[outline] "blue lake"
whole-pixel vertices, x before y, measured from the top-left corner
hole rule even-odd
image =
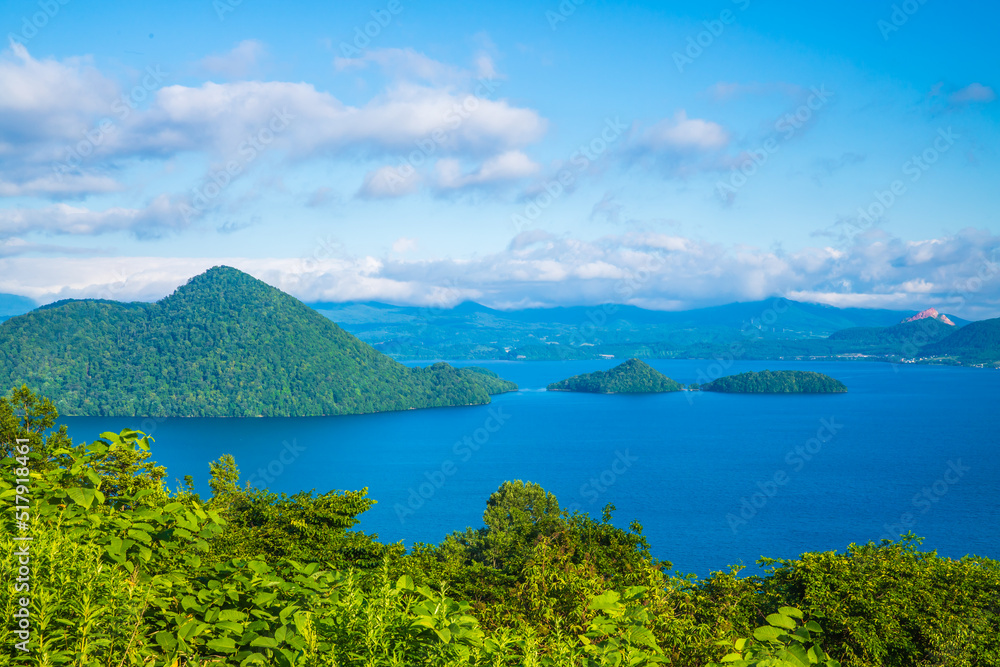
[[[75,441],[92,440],[102,431],[137,428],[155,436],[154,459],[167,468],[171,488],[190,473],[199,491],[207,495],[208,462],[226,453],[234,454],[244,479],[280,492],[364,488],[379,503],[363,515],[359,528],[387,542],[438,542],[452,530],[481,526],[486,499],[504,480],[530,480],[555,493],[561,504],[599,515],[608,502],[618,507],[613,522],[622,527],[639,520],[656,556],[671,561],[677,571],[704,574],[739,563],[756,573],[759,556],[794,557],[805,551],[839,549],[912,530],[927,539],[923,545],[951,558],[973,553],[1000,559],[1000,372],[975,369],[872,363],[733,362],[723,374],[767,368],[817,370],[845,382],[849,394],[753,396],[687,392],[644,396],[575,394],[543,391],[548,383],[583,372],[609,368],[622,360],[571,362],[476,362],[519,384],[520,392],[494,397],[492,405],[325,418],[219,419],[64,418]],[[693,360],[653,360],[648,363],[683,384],[702,380],[712,362]]]

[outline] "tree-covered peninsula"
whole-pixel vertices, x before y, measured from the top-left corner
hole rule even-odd
[[[843,393],[847,391],[847,387],[839,381],[821,373],[806,371],[773,371],[765,370],[758,372],[747,372],[720,378],[700,386],[700,390],[727,393]]]
[[[344,415],[419,408],[490,403],[490,395],[518,389],[485,369],[458,368],[442,363],[411,369],[384,355],[291,296],[231,267],[215,267],[193,279],[157,303],[123,303],[101,300],[61,301],[5,321],[0,327],[0,381],[11,386],[25,385],[55,397],[58,410],[67,416],[189,416],[218,417]]]
[[[680,384],[638,359],[629,360],[607,371],[599,371],[579,375],[548,385],[548,391],[564,391],[594,393],[658,393],[679,391],[683,388]]]

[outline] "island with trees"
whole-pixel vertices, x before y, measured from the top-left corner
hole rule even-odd
[[[661,373],[639,359],[631,359],[607,371],[599,371],[579,375],[548,385],[548,391],[562,391],[592,393],[662,393],[682,390],[682,385]]]
[[[848,388],[838,380],[820,373],[808,371],[775,371],[765,370],[757,372],[747,372],[719,378],[711,382],[688,388],[704,391],[727,393],[844,393]]]

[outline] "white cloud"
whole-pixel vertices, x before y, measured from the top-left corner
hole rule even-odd
[[[114,104],[120,103],[120,86],[101,74],[87,58],[70,58],[60,61],[52,59],[34,60],[23,45],[11,41],[10,49],[0,52],[0,196],[78,196],[92,191],[105,192],[118,188],[107,176],[88,176],[58,180],[54,168],[57,161],[64,159],[68,149],[82,143],[85,149],[93,147],[93,137],[99,138],[97,120],[113,115]]]
[[[436,186],[442,189],[451,190],[509,182],[535,175],[540,171],[540,166],[521,151],[511,150],[490,158],[472,172],[463,173],[460,162],[456,159],[441,159],[436,164]]]
[[[180,202],[174,201],[162,194],[143,209],[114,207],[99,211],[60,203],[40,208],[16,208],[0,209],[0,238],[33,232],[64,235],[92,235],[123,231],[129,232],[140,238],[155,238],[167,232],[184,228],[187,224]]]
[[[117,192],[123,190],[124,186],[119,182],[107,176],[92,174],[67,174],[61,177],[53,174],[39,177],[22,183],[0,181],[0,197],[39,196],[58,196],[62,197],[81,196],[89,194]]]
[[[246,76],[256,68],[259,62],[264,56],[266,52],[266,47],[262,42],[252,39],[247,39],[242,41],[226,54],[207,56],[200,61],[203,69],[212,74],[219,74],[231,78],[241,78]]]
[[[637,143],[654,151],[705,151],[721,149],[729,144],[729,136],[722,126],[711,121],[689,118],[683,109],[675,114],[674,118],[661,120],[643,132]]]
[[[338,71],[362,69],[373,63],[391,77],[404,80],[422,80],[430,83],[445,84],[455,83],[470,78],[467,73],[458,68],[432,59],[410,48],[383,48],[367,50],[362,56],[354,58],[336,57],[333,64]]]
[[[365,199],[385,199],[401,197],[415,192],[422,180],[419,172],[411,167],[403,168],[392,166],[384,166],[367,173],[364,178],[363,184],[357,193],[358,197]]]
[[[621,152],[628,162],[636,162],[647,168],[654,169],[672,177],[684,177],[697,173],[729,170],[735,159],[726,151],[731,143],[731,135],[721,124],[706,119],[690,118],[683,109],[676,112],[673,118],[665,118],[648,127],[635,126],[630,133]]]
[[[343,158],[406,158],[416,153],[429,162],[444,157],[479,161],[515,151],[542,138],[548,125],[538,112],[480,92],[472,75],[409,50],[379,50],[364,56],[398,72],[399,79],[361,105],[349,105],[308,83],[273,81],[207,82],[197,86],[166,85],[158,74],[146,87],[142,105],[121,97],[120,85],[103,76],[84,59],[34,60],[23,46],[15,44],[0,56],[0,194],[63,198],[116,191],[125,187],[107,174],[122,172],[129,159],[167,159],[183,153],[202,154],[219,163],[235,161],[246,166],[246,156],[260,152],[253,143],[263,144],[280,159]],[[206,58],[202,65],[235,76],[256,62],[264,47],[249,39],[225,55]],[[80,146],[74,169],[58,178],[54,169]],[[482,179],[500,178],[503,167],[512,168],[510,153],[497,164],[483,165],[497,170],[493,175],[483,172]],[[480,60],[476,67],[488,69],[493,61]],[[413,83],[422,77],[434,85]]]
[[[191,276],[215,264],[228,264],[246,271],[302,299],[334,301],[375,300],[414,304],[454,304],[470,298],[493,306],[501,304],[567,305],[611,302],[676,309],[779,296],[840,306],[922,309],[931,306],[972,319],[1000,316],[1000,235],[969,229],[916,245],[889,236],[858,238],[850,248],[817,247],[779,254],[758,248],[730,246],[663,234],[637,233],[609,236],[590,241],[556,236],[535,229],[518,236],[502,251],[467,260],[409,260],[399,255],[414,248],[410,238],[396,239],[391,257],[342,257],[320,261],[297,259],[64,258],[57,263],[20,257],[0,259],[0,292],[24,294],[43,302],[71,296],[99,296],[119,282],[116,299],[153,299],[161,297]]]
[[[444,90],[408,84],[398,84],[361,107],[347,106],[329,94],[315,89],[311,84],[279,82],[237,82],[224,84],[206,83],[198,87],[170,86],[159,90],[149,110],[139,116],[115,147],[120,152],[170,154],[178,152],[210,149],[223,157],[239,153],[249,139],[263,133],[276,115],[289,118],[288,127],[275,137],[272,149],[284,150],[296,158],[345,154],[391,154],[404,156],[419,149],[418,141],[424,141],[437,153],[477,155],[536,142],[545,132],[545,123],[534,110],[512,107],[505,101],[481,99]]]

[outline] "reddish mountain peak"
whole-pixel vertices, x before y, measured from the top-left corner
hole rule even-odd
[[[929,308],[911,317],[904,319],[902,323],[912,322],[927,318],[931,318],[936,319],[941,322],[948,325],[955,326],[953,322],[945,315],[941,314],[934,308]]]

